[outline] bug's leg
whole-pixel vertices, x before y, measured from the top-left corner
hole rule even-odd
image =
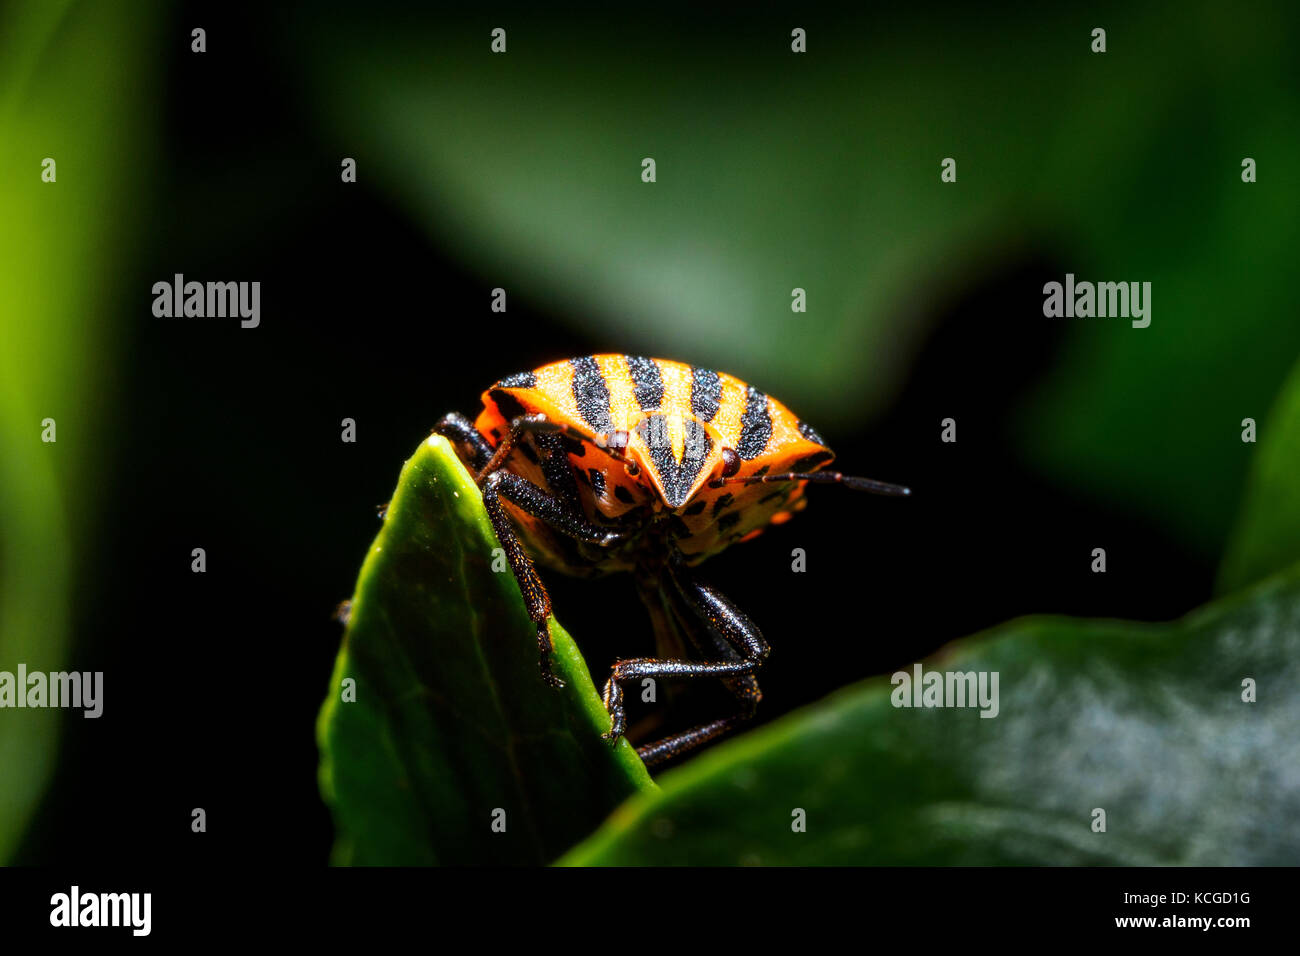
[[[469,451],[468,465],[476,472],[482,470],[492,458],[493,452],[492,446],[467,417],[457,412],[451,412],[444,416],[433,428],[432,432],[447,438],[458,449],[463,446]]]
[[[503,466],[517,441],[524,433],[552,433],[568,431],[567,426],[552,422],[542,414],[532,414],[517,417],[511,420],[509,430],[486,461],[480,466],[476,479],[481,486],[488,476]]]
[[[617,662],[605,689],[605,699],[612,718],[612,728],[605,736],[615,740],[625,729],[621,684],[627,680],[646,677],[696,678],[719,677],[741,704],[741,710],[732,716],[708,723],[639,748],[638,752],[649,766],[664,761],[710,741],[752,718],[762,696],[755,675],[771,651],[757,627],[725,597],[711,587],[694,579],[679,562],[675,562],[668,573],[671,584],[687,608],[704,627],[711,649],[723,660],[710,662],[640,659]]]
[[[604,688],[603,698],[611,716],[611,729],[601,736],[614,741],[623,734],[626,728],[626,718],[623,706],[624,693],[621,685],[628,681],[645,678],[694,678],[715,677],[728,678],[752,675],[762,662],[745,660],[714,662],[697,662],[682,660],[665,660],[649,658],[636,658],[617,661]],[[657,747],[674,738],[667,738],[652,747]]]
[[[549,597],[500,500],[504,497],[527,513],[575,539],[601,544],[609,544],[618,538],[618,534],[589,523],[581,513],[576,513],[554,497],[522,477],[506,471],[494,471],[485,481],[482,487],[483,504],[495,532],[506,554],[507,560],[519,586],[531,619],[536,626],[540,665],[544,680],[553,686],[561,687],[564,683],[551,672],[550,655],[553,649],[547,622],[551,609]]]
[[[481,486],[488,476],[503,466],[510,452],[521,436],[528,433],[568,437],[577,441],[592,443],[617,460],[628,463],[622,454],[622,447],[626,445],[627,432],[617,432],[599,436],[595,441],[570,425],[549,419],[544,415],[539,413],[520,416],[511,420],[510,429],[480,468],[476,479]]]
[[[638,754],[647,767],[653,767],[703,745],[728,733],[743,725],[754,716],[750,713],[736,715],[711,722],[638,748]]]

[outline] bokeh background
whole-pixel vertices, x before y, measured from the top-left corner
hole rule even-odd
[[[317,792],[313,725],[341,636],[331,611],[348,594],[402,463],[445,410],[474,411],[483,387],[505,374],[573,355],[619,350],[712,365],[760,385],[826,434],[845,469],[914,487],[906,503],[820,489],[800,518],[712,562],[709,577],[753,616],[773,644],[761,720],[768,720],[859,678],[905,665],[948,641],[1029,612],[1167,620],[1209,599],[1253,447],[1238,440],[1243,417],[1263,420],[1300,346],[1293,285],[1300,183],[1287,167],[1300,152],[1294,5],[1102,4],[1075,11],[1022,4],[793,11],[670,4],[562,15],[504,3],[487,12],[379,1],[304,5],[16,2],[0,8],[0,668],[103,670],[105,716],[25,711],[0,714],[0,861],[325,862],[332,829]],[[599,677],[612,659],[647,651],[650,633],[626,581],[597,586],[552,579],[555,607]],[[1042,285],[1071,271],[1082,279],[1152,282],[1153,324],[1043,318]],[[195,279],[261,281],[262,323],[153,318],[151,285],[178,272]],[[206,808],[210,839],[191,839],[191,808]],[[788,574],[791,548],[807,549],[808,574]],[[1108,573],[1089,572],[1092,548],[1107,548]],[[808,31],[808,54],[789,52],[794,26]],[[490,30],[507,29],[508,53],[490,53]],[[341,158],[356,158],[359,182],[340,182]],[[791,288],[807,289],[808,313],[790,312]],[[57,419],[58,444],[40,442],[42,418]],[[958,182],[940,183],[940,160],[957,159]],[[507,289],[508,313],[489,311],[494,287]],[[208,572],[190,573],[193,547],[206,548]],[[58,183],[39,181],[45,156],[57,159]],[[957,419],[958,442],[939,442],[944,417]],[[1240,181],[1245,156],[1258,161],[1259,183]],[[358,442],[340,442],[342,418],[357,420]],[[1089,51],[1096,26],[1107,29],[1107,53]],[[191,52],[192,28],[206,29],[207,53]],[[657,183],[639,178],[645,156],[657,160]]]

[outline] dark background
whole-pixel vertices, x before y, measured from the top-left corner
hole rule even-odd
[[[113,467],[96,477],[112,506],[79,596],[72,657],[78,669],[106,671],[107,711],[99,721],[67,716],[60,767],[16,862],[326,862],[331,838],[330,818],[317,793],[314,726],[341,637],[332,610],[348,596],[402,462],[448,409],[474,413],[484,386],[509,373],[570,356],[628,349],[616,335],[584,334],[516,293],[504,317],[489,312],[490,290],[510,278],[476,274],[434,243],[367,181],[339,183],[337,147],[318,139],[258,17],[222,6],[184,9],[171,15],[174,36],[201,19],[223,48],[199,59],[175,42],[165,64],[164,129],[140,272],[124,284],[142,293],[128,308],[124,401],[113,407]],[[911,485],[915,497],[901,502],[821,487],[798,519],[710,562],[705,574],[752,616],[772,644],[759,720],[767,721],[859,678],[903,667],[949,641],[1019,615],[1037,612],[1159,620],[1177,616],[1210,596],[1213,567],[1149,524],[1113,513],[1041,480],[1017,463],[1005,431],[1008,410],[1026,399],[1058,353],[1061,326],[1041,320],[1041,284],[1068,270],[1045,248],[1008,260],[940,305],[923,352],[893,406],[853,428],[823,429],[846,471]],[[629,582],[567,582],[549,575],[557,615],[583,648],[598,685],[613,658],[647,653],[650,633],[637,604],[626,631],[607,632],[610,611],[636,599]],[[262,281],[262,326],[244,331],[234,322],[154,320],[142,290],[174,274]],[[208,836],[190,834],[193,807],[207,810]],[[1108,573],[1090,573],[1091,549],[1107,548]],[[793,547],[807,550],[808,574],[789,573]],[[956,418],[959,442],[940,443],[940,420]],[[207,551],[207,574],[189,571],[194,547]],[[344,417],[357,420],[357,443],[339,441]],[[757,385],[782,399],[781,381],[758,381]]]

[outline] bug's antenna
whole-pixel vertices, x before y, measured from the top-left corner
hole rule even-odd
[[[796,472],[743,477],[739,476],[719,479],[715,484],[740,483],[744,484],[776,482],[807,481],[815,483],[840,484],[854,490],[889,496],[906,497],[912,495],[909,487],[853,476],[849,476],[839,472],[818,471],[805,473]]]

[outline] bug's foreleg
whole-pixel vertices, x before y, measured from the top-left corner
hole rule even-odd
[[[469,456],[467,464],[476,473],[482,470],[492,458],[493,448],[487,440],[466,416],[456,412],[452,412],[445,415],[431,431],[448,439],[454,447],[461,446],[468,450]]]
[[[554,497],[522,477],[506,471],[497,471],[489,475],[482,487],[483,504],[495,532],[505,552],[507,561],[518,584],[531,619],[536,627],[540,666],[544,680],[558,688],[564,684],[551,670],[550,658],[553,648],[547,621],[551,611],[549,596],[500,499],[505,498],[527,513],[575,539],[606,545],[617,539],[617,534],[589,523],[583,515],[575,513]]]
[[[540,413],[518,416],[511,421],[509,430],[496,447],[489,450],[488,459],[479,468],[476,480],[481,486],[488,476],[502,467],[519,438],[526,434],[565,435],[577,441],[592,443],[614,459],[622,462],[635,471],[636,465],[624,457],[623,450],[627,440],[627,432],[617,432],[598,435],[594,440],[569,424],[552,420]]]
[[[481,485],[486,481],[487,477],[502,467],[505,463],[513,447],[524,434],[578,434],[566,424],[553,422],[543,414],[531,414],[517,417],[511,420],[509,430],[479,469],[475,480]]]
[[[678,563],[669,571],[672,586],[689,610],[705,628],[715,651],[724,660],[707,662],[672,660],[635,659],[617,662],[605,689],[605,701],[613,719],[611,729],[605,736],[615,740],[625,729],[622,683],[627,680],[648,677],[694,678],[719,677],[742,705],[740,711],[732,716],[708,723],[638,748],[638,754],[650,766],[695,748],[728,732],[752,718],[761,699],[761,693],[755,675],[769,654],[770,648],[753,622],[715,589],[695,579]]]

